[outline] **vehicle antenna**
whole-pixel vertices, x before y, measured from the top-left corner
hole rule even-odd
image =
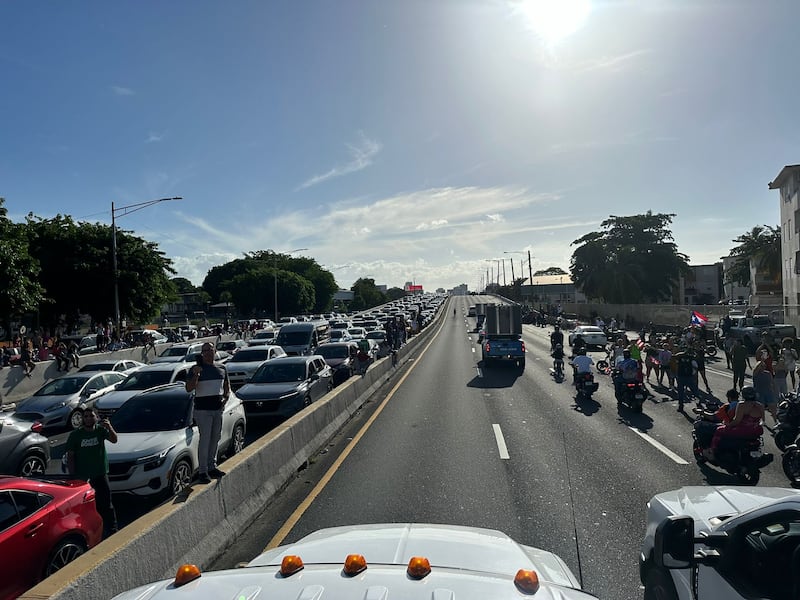
[[[570,507],[572,516],[574,536],[576,548],[576,553],[578,568],[578,576],[581,587],[584,588],[582,573],[581,558],[580,549],[578,541],[578,537],[573,490],[571,482],[569,463],[567,449],[566,434],[562,432],[567,480],[570,497]]]

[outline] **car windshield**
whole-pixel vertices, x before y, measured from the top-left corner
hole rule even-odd
[[[315,352],[327,359],[334,358],[347,358],[349,354],[349,350],[347,346],[331,345],[320,345]]]
[[[263,364],[255,373],[249,383],[269,383],[292,382],[299,382],[305,380],[306,368],[304,363],[283,363],[278,360]]]
[[[769,317],[763,316],[759,317],[753,317],[753,327],[769,327],[772,325],[771,321]]]
[[[225,342],[221,342],[217,344],[217,349],[227,351],[235,350],[237,347],[236,341],[229,341]]]
[[[368,333],[366,337],[370,339],[380,340],[385,339],[385,333],[381,331],[373,331]]]
[[[259,332],[254,335],[251,339],[271,339],[275,337],[275,333],[273,332]]]
[[[110,418],[113,426],[118,433],[152,432],[177,430],[187,427],[191,424],[191,409],[192,399],[188,393],[172,393],[166,394],[143,394],[130,399]]]
[[[111,370],[115,367],[115,363],[91,363],[83,366],[80,370],[81,372],[98,371],[102,371]]]
[[[243,349],[238,352],[230,359],[229,363],[238,362],[249,362],[262,361],[268,359],[268,349]]]
[[[34,395],[37,396],[64,395],[69,395],[79,392],[86,382],[87,378],[69,377],[67,378],[63,377],[50,382],[38,390]]]
[[[307,344],[310,336],[308,332],[299,331],[289,332],[285,332],[281,331],[277,337],[276,341],[277,345],[284,346],[291,346]]]
[[[117,391],[122,390],[144,390],[161,385],[165,384],[170,382],[172,375],[172,371],[138,371],[129,376],[117,387]]]
[[[185,356],[188,350],[184,347],[179,347],[173,346],[166,349],[159,355],[162,357],[176,357]]]

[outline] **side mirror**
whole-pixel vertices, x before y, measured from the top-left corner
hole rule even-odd
[[[669,516],[658,525],[655,532],[654,553],[654,559],[657,566],[668,569],[683,569],[688,568],[694,563],[694,522],[692,518],[687,516]]]
[[[314,373],[310,376],[310,380],[312,381],[316,381],[320,379],[320,375],[318,373]]]

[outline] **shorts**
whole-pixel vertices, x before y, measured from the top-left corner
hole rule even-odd
[[[757,392],[757,398],[760,403],[766,406],[769,406],[777,403],[777,399],[774,392],[770,391],[771,392]]]

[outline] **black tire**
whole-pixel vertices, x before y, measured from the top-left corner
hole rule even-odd
[[[311,405],[312,403],[312,399],[310,396],[306,396],[304,399],[303,404],[304,407],[307,407]]]
[[[21,477],[27,477],[44,475],[46,471],[47,465],[44,457],[39,454],[33,452],[26,455],[20,464],[17,474]]]
[[[180,493],[190,485],[193,478],[193,469],[188,459],[182,458],[173,467],[169,482],[169,486],[168,491],[174,496]]]
[[[599,360],[596,365],[597,370],[602,373],[606,373],[607,370],[609,366],[609,363],[605,360]]]
[[[82,410],[78,409],[74,409],[70,414],[68,420],[68,424],[73,430],[80,429],[83,425],[83,414]]]
[[[738,481],[743,485],[748,485],[753,486],[757,485],[760,478],[760,470],[757,468],[748,468],[742,467],[737,475]]]
[[[707,355],[711,357],[712,357],[716,356],[717,352],[717,347],[712,345],[707,345],[705,350]]]
[[[693,440],[693,454],[697,464],[703,464],[707,462],[707,460],[703,454],[703,448],[697,440]]]
[[[783,455],[782,460],[782,467],[785,474],[790,481],[795,484],[800,484],[800,450],[795,446],[790,446]]]
[[[678,600],[678,596],[671,576],[668,571],[655,567],[651,567],[647,572],[645,579],[645,583],[644,600]]]
[[[245,429],[243,423],[239,422],[235,426],[231,437],[231,441],[226,453],[229,458],[242,451],[245,443]]]
[[[83,539],[76,537],[70,537],[60,541],[53,549],[50,554],[44,570],[44,577],[48,577],[68,564],[87,551],[87,545]]]
[[[637,404],[632,408],[633,412],[640,414],[643,412],[643,404]]]
[[[775,433],[774,440],[776,445],[782,452],[786,450],[787,447],[793,444],[797,436],[790,431],[785,429],[780,429]]]

